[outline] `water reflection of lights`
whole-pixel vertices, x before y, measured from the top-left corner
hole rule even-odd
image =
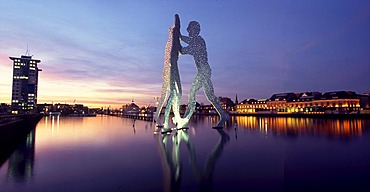
[[[321,135],[334,136],[344,137],[361,136],[364,125],[364,120],[360,119],[342,119],[310,118],[270,117],[245,117],[237,116],[236,119],[238,123],[238,127],[242,129],[258,130],[266,134],[266,135],[271,132],[275,135],[317,135],[317,136]]]
[[[261,132],[263,132],[267,137],[268,131],[268,122],[266,118],[259,118],[259,128]]]
[[[190,129],[191,134],[194,136],[196,135],[196,131],[195,128],[191,128],[193,129]]]
[[[177,191],[180,189],[181,179],[182,164],[180,154],[180,148],[181,142],[184,142],[188,150],[190,158],[190,164],[196,179],[198,182],[202,191],[211,187],[212,177],[215,166],[216,161],[221,155],[223,151],[224,146],[230,139],[229,135],[221,129],[222,130],[215,130],[221,135],[218,141],[206,160],[205,166],[203,169],[197,164],[196,151],[194,146],[191,141],[189,137],[188,130],[178,130],[173,134],[172,139],[172,156],[171,154],[170,145],[169,141],[170,141],[171,134],[156,134],[155,136],[158,150],[160,154],[164,178],[165,191]]]
[[[55,130],[59,130],[60,124],[60,117],[58,116],[46,116],[45,119],[45,128],[48,128],[48,122],[50,118],[51,120],[51,132],[53,136],[55,132]]]

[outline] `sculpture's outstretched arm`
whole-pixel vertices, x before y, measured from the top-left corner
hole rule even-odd
[[[180,34],[180,37],[181,41],[182,41],[188,44],[190,43],[191,38],[187,36],[184,36]]]
[[[188,45],[187,47],[181,47],[180,52],[180,53],[184,55],[186,54],[190,54],[192,47],[191,49]],[[188,44],[190,43],[191,39],[190,37],[184,36],[180,34],[180,40]]]
[[[185,55],[186,54],[190,54],[191,48],[190,50],[189,46],[185,47],[181,47],[180,52],[181,54]]]

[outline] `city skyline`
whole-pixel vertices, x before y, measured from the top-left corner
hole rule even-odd
[[[366,1],[293,1],[232,1],[210,1],[204,2],[190,1],[186,3],[167,1],[122,1],[76,3],[69,1],[53,1],[47,2],[35,1],[31,4],[26,4],[22,1],[13,1],[0,4],[0,63],[0,103],[10,103],[12,86],[12,62],[9,57],[18,57],[26,52],[28,46],[34,58],[42,60],[39,66],[44,71],[39,75],[38,103],[82,103],[91,107],[119,107],[134,100],[141,106],[155,105],[155,97],[159,97],[161,88],[164,52],[168,28],[172,24],[174,14],[179,14],[181,22],[181,33],[187,35],[186,28],[189,21],[196,20],[201,24],[201,34],[207,43],[209,60],[216,95],[234,99],[237,93],[240,101],[246,98],[267,98],[276,93],[289,92],[350,90],[359,93],[369,92],[370,50],[370,2]],[[183,88],[183,103],[187,104],[187,95],[192,81],[196,73],[193,59],[189,56],[180,56],[178,61]],[[201,92],[198,97],[199,102],[208,103]]]

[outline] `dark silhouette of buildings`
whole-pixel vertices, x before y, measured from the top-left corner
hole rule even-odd
[[[63,104],[59,103],[53,104],[55,103],[49,104],[45,103],[43,104],[37,104],[38,112],[45,115],[53,115],[72,116],[80,116],[84,115],[86,116],[94,114],[98,113],[96,109],[93,110],[88,108],[88,107],[81,104]]]
[[[10,114],[11,113],[11,109],[10,105],[5,103],[1,103],[0,106],[0,115],[6,114]]]

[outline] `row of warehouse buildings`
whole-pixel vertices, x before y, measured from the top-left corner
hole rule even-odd
[[[293,92],[287,93],[274,94],[268,99],[246,99],[235,105],[235,110],[233,111],[240,114],[253,113],[313,113],[340,114],[361,113],[365,113],[369,112],[370,94],[358,94],[352,91],[335,91],[333,92],[327,92],[323,93],[317,92],[291,93]],[[225,105],[223,105],[225,109],[229,108]]]

